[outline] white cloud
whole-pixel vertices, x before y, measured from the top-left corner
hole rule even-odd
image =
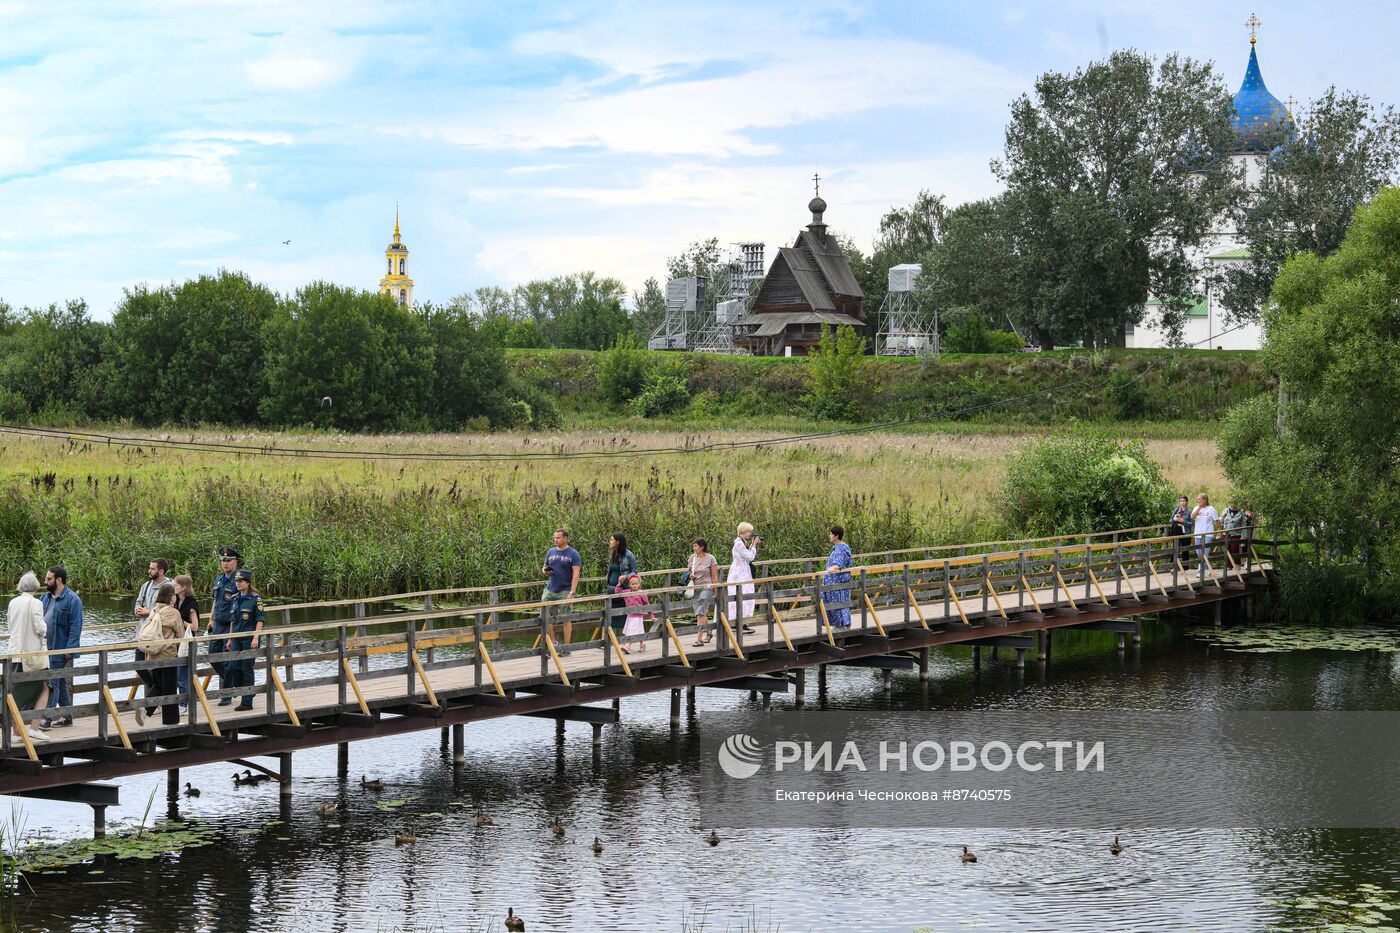
[[[338,36],[320,30],[300,30],[265,40],[265,53],[261,58],[244,63],[244,70],[250,82],[258,89],[272,90],[305,91],[335,84],[348,77],[359,60],[363,44],[360,40]]]

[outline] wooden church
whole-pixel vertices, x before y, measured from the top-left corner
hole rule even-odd
[[[847,325],[863,331],[862,292],[842,248],[822,220],[827,204],[818,194],[809,204],[812,220],[790,248],[781,248],[762,282],[751,311],[736,323],[734,343],[757,356],[806,356],[819,342],[824,329]]]

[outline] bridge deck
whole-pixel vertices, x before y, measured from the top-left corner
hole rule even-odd
[[[867,579],[852,585],[850,630],[829,630],[821,611],[813,612],[818,587],[795,575],[758,582],[756,630],[730,644],[724,621],[707,647],[694,647],[694,619],[681,626],[674,611],[645,638],[646,651],[629,639],[630,654],[621,656],[601,623],[601,608],[581,613],[576,628],[594,630],[594,638],[559,658],[545,645],[512,649],[505,637],[526,638],[539,631],[538,604],[405,614],[401,634],[368,635],[365,626],[387,618],[289,627],[289,634],[267,631],[263,641],[282,639],[280,648],[260,651],[263,682],[250,690],[210,690],[207,709],[195,696],[194,710],[176,726],[160,725],[159,714],[138,726],[133,709],[145,700],[110,698],[111,671],[132,671],[131,645],[96,647],[101,668],[81,668],[73,678],[97,676],[98,702],[77,707],[74,725],[50,730],[50,742],[32,742],[32,750],[12,741],[0,763],[0,792],[12,792],[353,740],[520,712],[541,712],[620,696],[748,677],[923,648],[1136,616],[1238,597],[1267,582],[1272,562],[1223,560],[1203,582],[1197,574],[1182,579],[1171,539],[1153,539],[1125,558],[1123,547],[1055,549],[1030,568],[1025,552],[866,568]],[[417,627],[441,616],[475,617],[474,625],[443,634]],[[217,705],[215,697],[251,692],[254,710]],[[404,656],[403,666],[373,668],[368,654]],[[486,611],[524,617],[482,625]],[[265,682],[275,668],[287,672],[281,684]],[[338,642],[327,642],[324,629],[334,629]],[[487,651],[490,633],[499,639]],[[293,641],[299,631],[311,640]]]

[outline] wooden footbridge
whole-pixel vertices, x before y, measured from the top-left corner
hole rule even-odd
[[[452,732],[454,762],[463,761],[465,723],[523,714],[594,724],[616,721],[615,707],[590,704],[670,689],[672,724],[680,723],[680,689],[701,686],[737,688],[769,696],[794,688],[800,701],[808,668],[837,664],[927,672],[929,648],[960,643],[1014,650],[1020,666],[1032,649],[1044,660],[1055,628],[1092,629],[1138,639],[1142,615],[1213,604],[1245,597],[1267,584],[1279,544],[1249,535],[1238,555],[1219,545],[1199,567],[1190,540],[1161,536],[1160,529],[1132,529],[1087,537],[1039,539],[858,555],[851,583],[823,587],[824,560],[770,561],[757,565],[752,618],[718,586],[712,641],[698,648],[696,620],[671,570],[647,573],[649,606],[658,620],[645,636],[618,637],[606,622],[606,596],[579,596],[561,609],[588,638],[563,648],[546,637],[536,581],[499,587],[400,594],[372,599],[273,606],[256,650],[208,655],[209,635],[193,639],[189,658],[136,662],[131,640],[80,648],[75,666],[61,671],[5,674],[0,684],[0,793],[48,797],[103,806],[116,802],[114,785],[94,783],[162,769],[178,781],[178,768],[235,760],[272,773],[290,794],[292,752],[366,739],[436,728]],[[48,711],[75,721],[47,732],[48,741],[11,737],[19,711],[12,694],[16,683],[58,677],[70,680],[75,705]],[[188,708],[177,725],[161,725],[159,713],[138,726],[135,712],[152,702],[137,695],[137,670],[184,664],[189,673]],[[253,687],[213,690],[208,663],[253,657],[260,681]],[[844,631],[830,626],[827,611],[850,607],[853,625]],[[311,610],[344,614],[334,621],[294,622]],[[251,695],[254,709],[244,712],[218,701]],[[851,599],[827,604],[830,591],[848,589]],[[266,756],[281,764],[275,771],[247,760]]]

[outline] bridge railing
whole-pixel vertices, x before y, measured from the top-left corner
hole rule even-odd
[[[377,608],[391,607],[397,612],[404,603],[421,602],[425,611],[443,603],[496,606],[520,602],[541,591],[545,582],[541,579],[482,586],[432,589],[377,596],[268,604],[269,624],[279,627],[290,624],[295,614],[347,609],[361,616],[368,616]],[[912,548],[864,552],[853,555],[856,561],[894,563],[899,560],[933,559],[944,554],[959,557],[975,552],[1050,547],[1078,542],[1128,539],[1158,534],[1167,526],[1159,524],[1084,535],[1066,535],[982,541],[965,544],[934,545]],[[767,576],[800,571],[815,572],[822,558],[812,557],[757,559],[753,564],[756,576]],[[685,568],[662,568],[638,573],[650,587],[672,588]],[[131,631],[135,622],[90,626],[85,630],[94,633]],[[606,582],[606,576],[580,577],[580,588],[596,587]],[[716,552],[717,560],[726,555]]]
[[[618,607],[606,593],[560,601],[522,600],[367,616],[361,603],[350,618],[265,628],[254,647],[210,652],[210,642],[229,641],[231,634],[192,636],[187,658],[134,660],[132,641],[37,653],[29,657],[72,656],[72,667],[32,672],[12,671],[13,656],[0,654],[5,673],[0,680],[0,730],[4,756],[13,755],[12,724],[24,715],[13,701],[16,685],[41,680],[67,682],[75,702],[46,712],[96,722],[97,745],[134,749],[121,713],[161,705],[162,697],[137,698],[132,673],[184,666],[189,677],[189,690],[162,698],[188,704],[180,724],[145,727],[140,740],[198,732],[220,733],[217,700],[252,698],[266,718],[301,725],[291,690],[335,685],[334,711],[370,716],[383,707],[441,706],[433,681],[435,672],[470,667],[470,678],[449,690],[506,695],[510,684],[573,686],[564,650],[601,649],[601,663],[587,674],[635,677],[631,662],[661,661],[689,668],[694,639],[713,632],[721,656],[744,660],[749,650],[788,651],[816,638],[833,648],[848,634],[885,636],[887,627],[971,626],[974,621],[1005,622],[1012,613],[1043,615],[1056,607],[1076,611],[1085,602],[1110,607],[1116,600],[1156,600],[1183,589],[1219,588],[1243,581],[1260,563],[1256,547],[1274,547],[1266,562],[1277,558],[1278,542],[1257,540],[1248,528],[1237,554],[1223,539],[1213,544],[1201,565],[1188,572],[1194,541],[1191,535],[1130,537],[1114,534],[1077,537],[1076,543],[1012,542],[1017,548],[861,564],[849,570],[849,582],[827,582],[824,568],[763,576],[750,583],[714,583],[715,600],[703,631],[682,586],[650,588],[646,607]],[[249,659],[263,680],[250,686],[211,688],[213,666]],[[621,636],[610,624],[620,612],[656,613],[654,629],[645,635]],[[544,611],[557,611],[555,627],[567,621],[590,631],[584,640],[563,646],[549,636]],[[539,662],[528,677],[503,678],[497,667],[526,658]],[[849,634],[831,626],[832,610],[851,610]],[[658,638],[659,653],[643,659],[634,649],[650,638]],[[38,761],[36,746],[21,730],[24,757]],[[763,627],[745,638],[747,625]],[[397,677],[403,689],[386,689]]]

